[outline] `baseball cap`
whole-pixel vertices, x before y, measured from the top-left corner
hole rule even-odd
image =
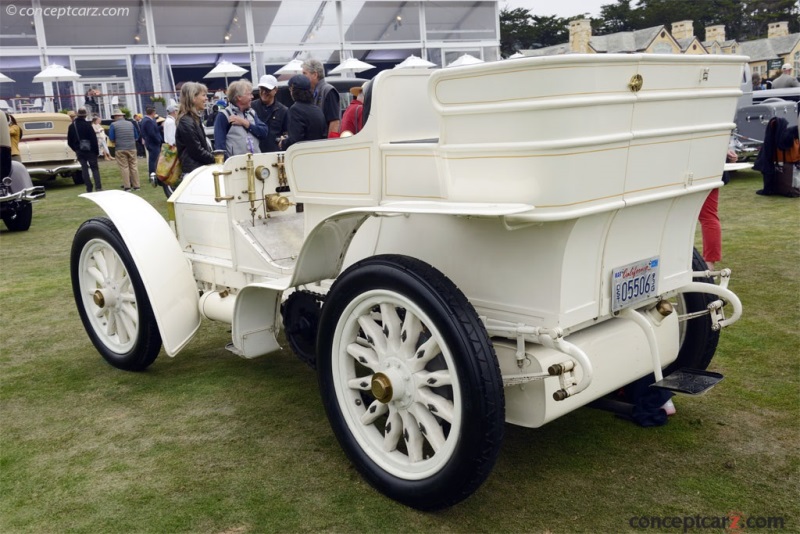
[[[214,104],[217,106],[226,107],[227,105],[227,104],[225,100],[219,100]]]
[[[302,90],[310,90],[311,88],[310,80],[306,76],[299,74],[294,76],[289,80],[288,84],[290,88],[295,87]]]
[[[274,76],[270,75],[264,75],[259,79],[258,87],[262,87],[268,90],[274,89],[278,84],[277,80]]]
[[[793,66],[790,64],[788,63],[786,63],[782,65],[782,70],[789,70],[793,69]]]
[[[178,110],[178,108],[177,106],[173,104],[174,105],[169,105],[166,109],[169,114]]]

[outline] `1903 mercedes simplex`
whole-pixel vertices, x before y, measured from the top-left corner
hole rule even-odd
[[[720,329],[741,317],[741,303],[727,287],[731,271],[710,272],[693,247],[697,216],[708,192],[720,186],[744,58],[727,56],[607,55],[519,59],[429,72],[396,70],[379,73],[369,87],[365,127],[355,136],[293,145],[286,153],[238,156],[188,174],[169,200],[169,222],[141,198],[121,191],[85,194],[109,216],[88,220],[77,230],[71,254],[72,287],[83,323],[95,347],[110,364],[124,370],[144,371],[162,348],[172,357],[188,344],[204,318],[232,324],[231,351],[247,359],[276,352],[281,329],[294,352],[317,369],[321,396],[333,430],[349,458],[371,484],[394,499],[420,509],[440,509],[468,497],[486,479],[499,453],[505,422],[536,428],[654,372],[657,386],[698,393],[720,378],[704,370],[715,352]]]

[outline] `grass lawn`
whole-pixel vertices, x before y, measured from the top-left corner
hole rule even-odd
[[[782,517],[785,532],[800,532],[799,442],[800,434],[800,200],[756,195],[761,175],[742,171],[721,191],[724,266],[734,269],[731,286],[744,303],[744,318],[724,333],[711,369],[725,373],[726,379],[705,397],[676,397],[677,413],[664,428],[643,429],[603,411],[584,408],[536,430],[509,426],[499,461],[488,481],[468,501],[440,513],[420,513],[383,497],[361,479],[339,448],[325,418],[314,373],[287,351],[248,362],[222,348],[230,339],[229,326],[207,322],[189,346],[173,360],[163,353],[145,373],[120,372],[105,363],[90,343],[78,317],[70,287],[69,254],[72,238],[81,221],[103,214],[93,203],[77,197],[84,189],[64,179],[47,185],[47,199],[36,204],[30,231],[0,234],[0,532],[171,533],[175,532],[244,533],[267,532],[684,532],[684,528],[631,528],[631,517],[695,516],[757,518]],[[166,215],[165,195],[145,183],[146,161],[139,160],[143,186],[140,194]],[[115,162],[100,162],[105,189],[121,185]]]

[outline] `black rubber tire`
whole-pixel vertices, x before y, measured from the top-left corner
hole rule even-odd
[[[323,307],[317,345],[318,378],[324,406],[334,433],[347,456],[370,484],[389,497],[416,509],[435,510],[451,506],[469,497],[488,477],[497,459],[504,435],[504,395],[499,365],[487,333],[476,312],[465,296],[446,276],[432,266],[414,258],[396,255],[383,255],[369,258],[351,266],[334,282]],[[437,416],[436,421],[446,431],[460,424],[460,431],[451,443],[449,431],[445,439],[454,446],[436,460],[437,451],[419,461],[437,460],[436,467],[415,479],[410,470],[397,475],[380,466],[360,444],[353,431],[362,437],[368,434],[385,439],[388,428],[370,424],[351,429],[343,408],[356,415],[361,409],[365,414],[374,398],[371,391],[336,391],[335,369],[349,366],[349,360],[341,360],[333,344],[339,328],[346,328],[347,318],[342,315],[352,303],[369,301],[364,295],[374,289],[407,299],[407,308],[397,307],[398,315],[404,322],[411,306],[417,306],[431,321],[411,343],[419,351],[405,361],[410,363],[424,353],[419,345],[435,329],[448,354],[452,367],[445,367],[460,391],[461,402],[452,404],[461,414],[450,426]],[[338,400],[349,395],[362,395],[364,408],[358,400],[344,408]],[[409,427],[404,421],[402,435],[406,440],[397,447],[405,446],[410,465],[414,462],[406,445]],[[430,366],[435,370],[448,360],[440,353],[426,367],[440,359],[438,366]],[[429,431],[419,422],[422,437],[430,442]],[[372,447],[372,454],[381,455],[377,447]],[[428,404],[429,413],[440,414]],[[406,342],[404,329],[401,338]],[[432,390],[446,389],[431,386]],[[386,325],[381,316],[380,324]]]
[[[3,221],[10,232],[17,232],[26,231],[30,228],[32,220],[32,204],[29,202],[23,202],[15,211],[14,215],[8,214],[3,217]]]
[[[84,180],[83,176],[82,171],[76,171],[72,173],[72,179],[75,185],[79,185],[84,184]]]
[[[73,293],[81,320],[92,342],[104,359],[114,367],[129,371],[143,371],[155,361],[161,348],[162,342],[153,311],[137,268],[124,241],[113,223],[108,218],[93,218],[83,223],[77,231],[73,240],[70,265]],[[96,321],[102,321],[96,314],[101,308],[96,305],[88,295],[94,287],[85,287],[86,297],[81,292],[81,261],[84,254],[89,254],[91,247],[105,247],[112,250],[124,267],[125,272],[117,276],[117,284],[122,294],[122,287],[129,283],[134,295],[133,303],[129,303],[138,313],[138,322],[131,340],[124,342],[120,336],[120,345],[125,345],[125,350],[118,350],[107,333],[98,333],[99,327],[89,316],[90,312]],[[97,282],[95,287],[99,288],[101,284]]]
[[[321,301],[314,294],[303,291],[294,291],[281,306],[281,311],[284,327],[285,336],[292,350],[299,359],[311,367],[311,369],[316,369],[316,344],[321,312]]]
[[[709,315],[703,315],[687,321],[683,324],[684,331],[682,335],[683,339],[677,359],[663,370],[665,376],[679,368],[689,368],[703,370],[707,369],[716,351],[720,336],[720,332],[711,330],[712,321]],[[684,313],[691,313],[706,310],[709,304],[718,298],[714,295],[701,293],[683,293],[677,297],[683,300]],[[698,250],[693,249],[692,271],[707,271],[707,264]],[[693,281],[713,284],[713,278],[699,277]]]

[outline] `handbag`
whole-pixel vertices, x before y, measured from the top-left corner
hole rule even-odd
[[[175,145],[171,145],[164,143],[162,145],[157,164],[156,176],[164,185],[174,186],[180,179],[182,172],[180,161],[177,154],[177,149]]]

